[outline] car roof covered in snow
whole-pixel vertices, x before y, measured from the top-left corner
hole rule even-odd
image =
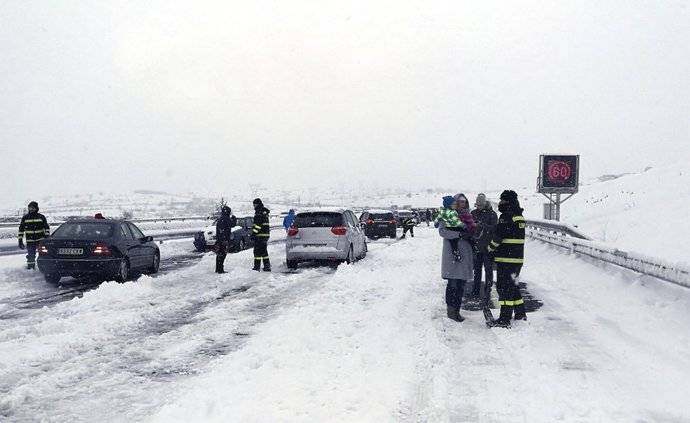
[[[365,212],[376,214],[390,214],[394,213],[393,210],[383,209],[368,209],[370,210],[365,210]]]
[[[302,209],[296,211],[296,215],[299,215],[305,213],[326,212],[341,213],[347,210],[351,210],[351,209],[343,207],[312,207],[308,208]]]

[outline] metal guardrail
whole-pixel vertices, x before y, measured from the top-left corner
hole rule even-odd
[[[130,219],[125,219],[133,223],[148,223],[182,221],[204,221],[210,218],[207,216],[193,216],[189,217],[181,217],[159,218]],[[0,222],[0,228],[5,228],[9,227],[11,228],[18,227],[21,222],[17,221],[15,222]],[[66,222],[64,221],[49,221],[48,223],[52,226],[57,226]]]
[[[591,240],[591,238],[581,232],[574,226],[564,223],[554,221],[531,219],[527,219],[526,224],[528,229],[536,231],[545,231],[557,234],[565,235],[580,239]]]
[[[685,287],[690,289],[690,267],[681,263],[674,263],[645,255],[621,250],[603,243],[584,238],[580,232],[571,233],[572,226],[555,222],[527,220],[527,233],[530,238],[563,248],[570,252],[587,256],[600,261],[612,264]]]

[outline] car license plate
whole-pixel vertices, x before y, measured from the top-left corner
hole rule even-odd
[[[388,227],[388,224],[378,224],[379,227]]]
[[[59,248],[58,250],[58,254],[63,255],[82,255],[83,253],[83,249],[81,248]]]

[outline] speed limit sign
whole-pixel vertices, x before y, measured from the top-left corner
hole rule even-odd
[[[540,155],[539,193],[575,193],[578,191],[579,179],[579,155]]]

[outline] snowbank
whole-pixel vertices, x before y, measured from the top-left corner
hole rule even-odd
[[[650,169],[642,173],[626,175],[613,179],[581,186],[580,192],[562,205],[562,221],[577,226],[581,231],[597,240],[606,242],[621,249],[628,250],[675,262],[681,261],[690,265],[690,255],[684,247],[685,240],[690,238],[690,225],[686,224],[684,212],[690,202],[690,163],[681,163],[676,165]],[[542,204],[546,199],[537,194],[530,194],[524,202],[526,216],[530,218],[542,218]]]

